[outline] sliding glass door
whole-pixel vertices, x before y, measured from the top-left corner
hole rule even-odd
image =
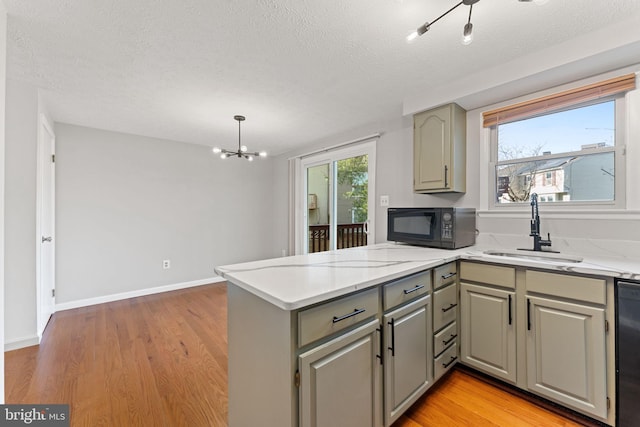
[[[298,253],[310,253],[361,246],[374,243],[373,228],[374,206],[373,199],[375,192],[373,187],[375,174],[375,142],[371,141],[357,146],[327,152],[306,157],[301,160],[300,187],[304,193],[299,196],[303,202],[302,215],[298,215],[297,240]]]

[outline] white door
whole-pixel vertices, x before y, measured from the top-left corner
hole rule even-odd
[[[37,283],[37,332],[40,339],[49,320],[55,309],[55,231],[54,227],[55,223],[55,136],[51,125],[42,114],[39,118],[37,202],[38,206],[37,225],[37,248],[36,261],[37,273],[36,277]]]
[[[299,187],[302,191],[298,196],[302,202],[296,206],[301,206],[301,212],[296,212],[296,253],[308,253],[362,246],[375,243],[374,229],[375,199],[375,140],[370,142],[331,151],[303,158],[300,163],[300,170],[298,178]]]

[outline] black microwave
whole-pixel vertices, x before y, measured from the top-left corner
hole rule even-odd
[[[388,208],[387,240],[431,247],[450,249],[454,249],[475,245],[476,229],[476,212],[474,208],[444,207],[446,208]]]

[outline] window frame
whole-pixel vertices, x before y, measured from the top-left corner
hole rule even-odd
[[[521,210],[524,206],[528,206],[530,202],[499,203],[495,195],[497,184],[496,168],[500,165],[535,161],[540,159],[549,160],[575,155],[582,157],[595,154],[614,152],[615,175],[614,192],[614,200],[608,201],[565,201],[543,202],[551,210],[605,209],[614,210],[626,209],[626,153],[627,105],[625,93],[621,93],[590,101],[577,103],[563,108],[541,114],[534,114],[519,120],[524,120],[545,115],[552,114],[606,102],[614,101],[614,121],[615,125],[614,146],[590,149],[588,155],[581,151],[567,152],[541,156],[522,158],[506,161],[498,161],[498,124],[488,127],[489,141],[489,156],[488,209],[496,211]]]

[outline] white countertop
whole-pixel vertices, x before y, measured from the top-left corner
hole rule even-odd
[[[495,247],[491,248],[476,246],[455,250],[436,249],[389,243],[383,243],[369,246],[303,255],[278,258],[218,267],[214,269],[221,277],[285,310],[293,310],[376,285],[459,259],[479,260],[488,262],[618,278],[640,280],[640,259],[572,254],[583,259],[580,263],[569,263],[561,261],[547,261],[490,255],[483,253],[487,249],[502,250]],[[525,252],[531,256],[539,253]]]

